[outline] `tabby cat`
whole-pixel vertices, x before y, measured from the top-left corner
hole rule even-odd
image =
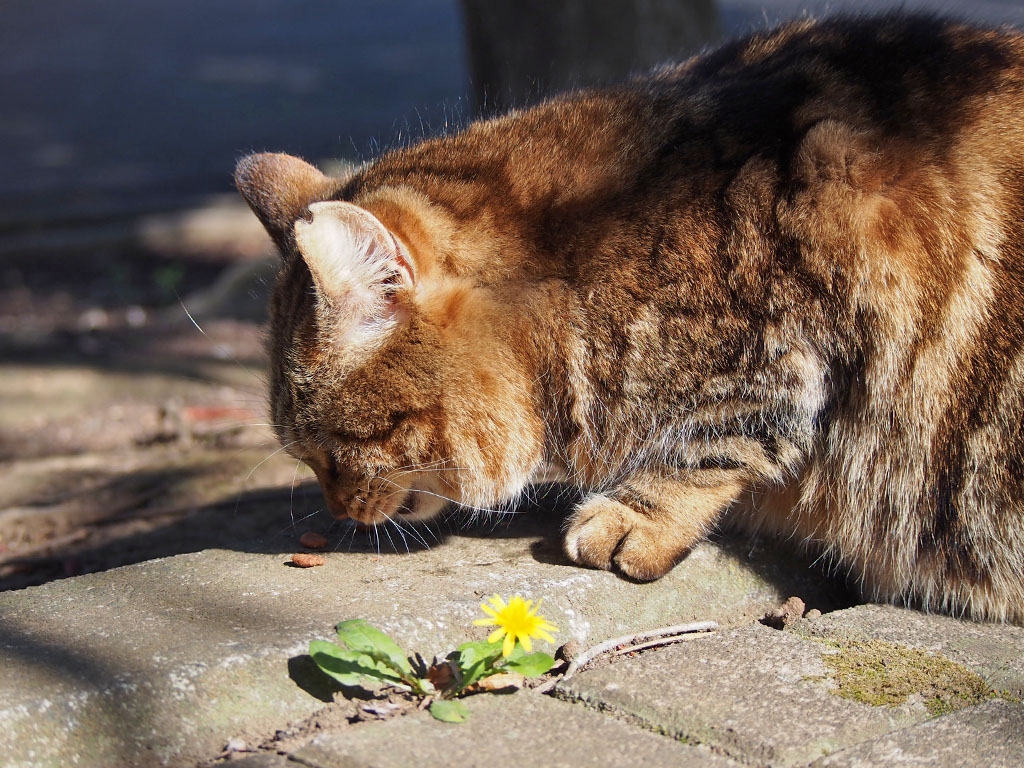
[[[565,552],[576,562],[648,581],[666,574],[723,517],[815,545],[856,578],[869,596],[980,618],[1024,622],[1024,36],[917,15],[801,21],[755,35],[618,87],[573,93],[383,155],[345,178],[333,179],[293,156],[257,153],[238,163],[236,183],[281,250],[283,265],[271,304],[272,418],[284,447],[315,470],[332,514],[367,523],[431,518],[450,500],[475,509],[506,503],[539,479],[559,475],[587,494],[566,523]]]

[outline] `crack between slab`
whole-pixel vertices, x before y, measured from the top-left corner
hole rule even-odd
[[[730,752],[718,746],[655,723],[639,715],[626,711],[602,701],[594,701],[580,694],[565,690],[557,686],[546,694],[567,703],[581,705],[588,709],[613,718],[630,725],[689,746],[698,746],[716,755],[744,765],[762,766],[762,762],[752,762],[744,756]]]

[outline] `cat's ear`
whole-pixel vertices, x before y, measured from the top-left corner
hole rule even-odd
[[[285,252],[290,248],[294,222],[304,215],[310,203],[326,199],[337,188],[339,181],[328,178],[314,167],[299,158],[286,154],[260,153],[247,156],[238,162],[235,172],[236,186],[277,245]]]
[[[319,293],[335,311],[339,321],[353,330],[372,334],[404,316],[407,311],[400,294],[415,287],[416,276],[414,264],[406,247],[369,211],[346,201],[316,202],[308,206],[313,218],[309,221],[301,219],[294,223],[295,241],[299,252],[309,268]]]

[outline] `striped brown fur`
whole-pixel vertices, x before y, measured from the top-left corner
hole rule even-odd
[[[559,474],[589,493],[567,523],[566,551],[574,561],[649,580],[663,575],[724,516],[743,527],[766,528],[819,548],[859,579],[869,596],[977,617],[1024,623],[1024,38],[1011,31],[980,29],[923,15],[896,15],[796,22],[737,42],[622,86],[571,94],[387,154],[344,179],[328,179],[295,157],[256,154],[239,163],[238,185],[281,248],[284,262],[272,304],[272,410],[283,444],[316,471],[332,513],[369,523],[432,516],[450,499],[473,509],[506,503],[538,478]]]

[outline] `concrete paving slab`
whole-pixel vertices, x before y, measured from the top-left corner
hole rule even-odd
[[[489,768],[496,765],[535,765],[553,768],[580,768],[631,765],[724,768],[738,765],[701,747],[684,744],[678,741],[568,703],[525,691],[509,696],[478,696],[465,700],[472,714],[464,724],[440,724],[424,712],[377,723],[362,724],[317,738],[291,755],[291,759],[311,768],[406,768],[414,765],[418,768]]]
[[[558,519],[543,521],[536,515],[523,515],[513,526],[448,538],[429,550],[398,554],[367,552],[328,552],[326,566],[305,570],[286,566],[293,539],[240,543],[236,551],[212,550],[162,559],[0,595],[0,766],[150,766],[206,759],[218,753],[230,737],[256,742],[287,722],[309,716],[331,693],[315,686],[304,658],[310,639],[330,637],[335,621],[364,617],[393,635],[404,647],[429,655],[446,652],[467,638],[486,636],[486,630],[468,628],[483,597],[495,593],[545,597],[544,614],[560,628],[559,641],[595,642],[622,633],[701,618],[730,623],[749,621],[789,594],[814,592],[818,577],[793,567],[792,557],[764,553],[752,558],[749,544],[701,546],[669,576],[652,584],[633,584],[606,572],[584,570],[566,562],[559,550]]]
[[[861,768],[927,766],[931,768],[951,768],[963,766],[984,766],[988,768],[1014,768],[1024,765],[1024,706],[994,699],[989,702],[895,732],[887,736],[835,753],[813,764],[822,768]]]
[[[812,622],[804,621],[797,624],[794,630],[807,636],[851,640],[880,640],[941,654],[975,672],[994,688],[1007,691],[1018,697],[1024,696],[1024,627],[957,620],[948,616],[930,615],[913,610],[884,605],[861,605],[849,609],[833,612]]]
[[[690,742],[701,743],[746,764],[779,766],[802,765],[856,743],[873,738],[923,718],[925,712],[911,708],[876,708],[830,695],[826,668],[822,661],[823,644],[797,636],[755,625],[691,639],[679,644],[584,672],[557,687],[562,695],[600,709],[606,709],[632,716],[653,728]]]

